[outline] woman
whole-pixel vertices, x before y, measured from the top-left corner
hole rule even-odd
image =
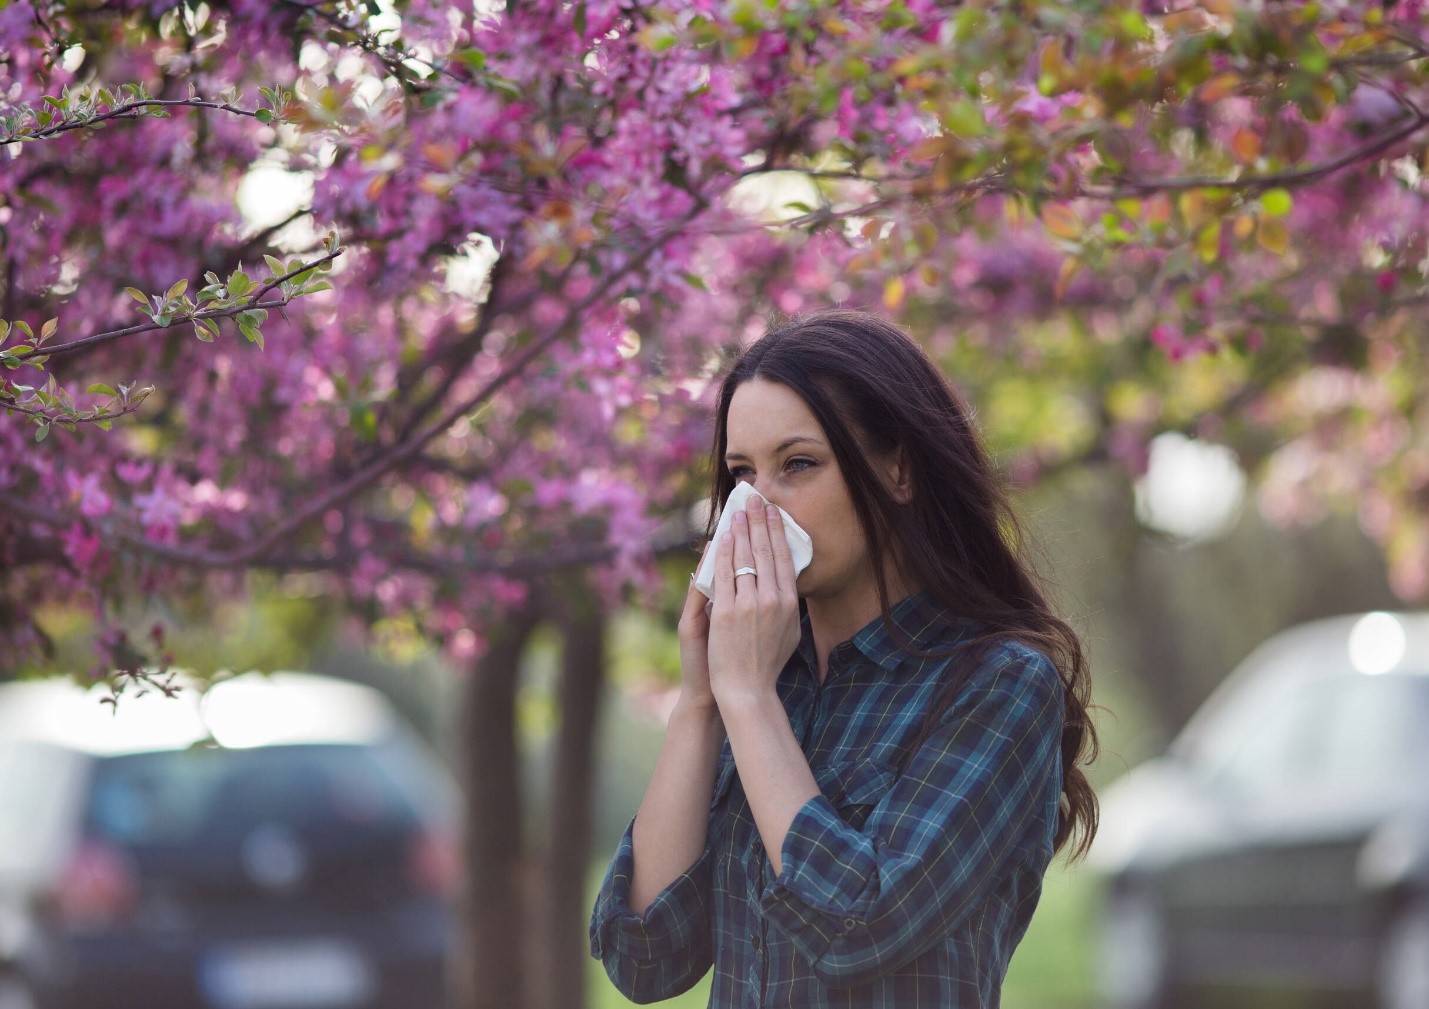
[[[604,880],[591,923],[591,947],[619,989],[638,1003],[668,998],[690,988],[714,965],[713,1007],[996,1007],[1008,960],[1031,918],[1049,860],[1075,836],[1082,855],[1096,828],[1096,800],[1080,767],[1095,755],[1096,736],[1087,716],[1090,680],[1077,636],[1058,616],[1008,538],[1016,524],[967,411],[937,369],[909,336],[874,315],[829,310],[774,328],[740,355],[721,386],[715,433],[713,499],[719,506],[743,480],[811,535],[814,559],[795,577],[780,513],[754,498],[718,543],[713,604],[692,586],[679,625],[683,685],[648,790]]]

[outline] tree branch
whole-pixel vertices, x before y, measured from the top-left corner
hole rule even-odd
[[[1108,200],[1149,195],[1154,193],[1209,188],[1244,189],[1255,190],[1291,186],[1312,182],[1384,151],[1429,125],[1429,114],[1416,108],[1407,121],[1396,129],[1326,162],[1298,169],[1275,173],[1241,176],[1231,179],[1202,176],[1168,177],[1159,179],[1123,180],[1120,186],[1105,189],[1080,188],[1073,196]],[[1408,99],[1399,99],[1403,105]]]
[[[214,109],[252,118],[257,118],[259,110],[248,110],[228,103],[211,101],[197,98],[184,99],[143,99],[123,103],[104,113],[41,128],[33,132],[20,134],[14,133],[0,138],[0,145],[17,142],[47,139],[69,131],[85,128],[111,120],[145,118],[142,109],[152,107],[170,108],[179,107]]]
[[[311,572],[345,572],[367,555],[375,555],[398,568],[435,577],[465,578],[473,573],[525,577],[608,562],[618,554],[618,548],[608,543],[572,542],[527,553],[460,551],[444,555],[416,549],[409,544],[384,537],[368,549],[347,548],[327,554],[310,554],[276,551],[245,561],[242,567],[282,573]],[[158,543],[108,523],[89,523],[110,545],[117,543],[144,556],[192,567],[213,567],[214,553],[197,548]],[[687,509],[677,509],[650,539],[650,550],[658,557],[688,550],[700,531],[689,526],[686,520]],[[10,514],[58,530],[79,520],[67,514],[45,511],[20,498],[0,492],[0,505]],[[25,538],[31,563],[65,559],[57,544],[53,548],[41,545],[55,542]]]
[[[248,310],[283,308],[300,295],[294,293],[273,301],[263,302],[262,297],[293,277],[333,260],[345,250],[337,249],[271,280],[257,291],[249,301],[222,309],[206,310],[175,318],[166,325],[152,322],[91,335],[54,346],[37,347],[30,351],[14,355],[14,360],[23,361],[32,358],[64,355],[99,344],[142,333],[169,329],[199,320],[233,317]]]

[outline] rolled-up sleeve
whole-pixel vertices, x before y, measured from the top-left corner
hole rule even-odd
[[[639,1004],[670,998],[689,989],[705,975],[712,963],[710,920],[711,853],[708,844],[695,863],[660,892],[642,915],[629,907],[629,891],[633,873],[633,819],[625,832],[605,876],[595,902],[589,931],[592,956],[601,960],[611,981],[627,998]]]
[[[1011,861],[1030,850],[1040,872],[1050,858],[1061,784],[1060,740],[1065,698],[1057,668],[1039,651],[1011,644],[992,653],[858,829],[846,822],[828,796],[816,796],[799,809],[783,841],[781,869],[761,894],[761,909],[767,920],[787,934],[822,982],[833,987],[861,984],[902,966],[944,938],[985,899]]]

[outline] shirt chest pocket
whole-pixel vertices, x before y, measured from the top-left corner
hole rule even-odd
[[[814,775],[821,790],[838,812],[841,818],[854,828],[861,829],[875,807],[893,786],[897,776],[893,768],[878,762],[866,760],[846,760],[827,765]]]

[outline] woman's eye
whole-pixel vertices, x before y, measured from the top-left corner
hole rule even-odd
[[[800,458],[796,458],[789,461],[786,468],[795,468],[797,472],[815,465],[815,463],[811,460]]]
[[[801,472],[818,464],[812,460],[801,458],[795,458],[788,461],[785,465],[786,470]],[[737,482],[747,477],[752,477],[753,473],[750,467],[744,466],[737,466],[729,470],[731,477]]]

